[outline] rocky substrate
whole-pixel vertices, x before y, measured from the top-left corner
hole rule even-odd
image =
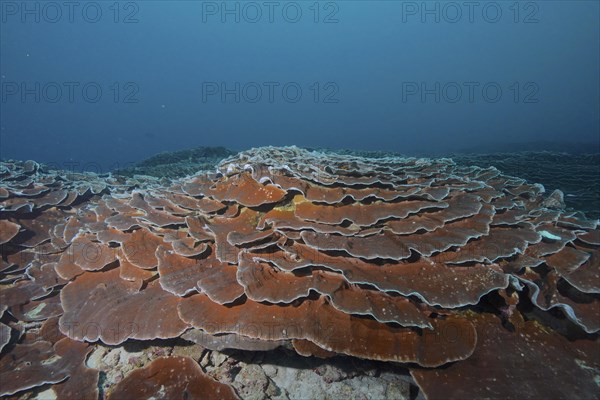
[[[156,340],[151,343],[133,341],[121,346],[108,346],[96,343],[86,362],[87,367],[100,370],[99,386],[100,398],[104,398],[114,387],[133,371],[148,365],[152,361],[165,356],[187,356],[197,361],[205,373],[217,381],[231,385],[242,399],[257,400],[271,399],[278,400],[331,399],[389,399],[400,400],[413,398],[418,389],[410,384],[410,377],[406,369],[384,363],[365,361],[347,357],[341,357],[325,360],[314,357],[301,357],[291,350],[283,348],[268,352],[256,352],[232,350],[221,352],[208,350],[196,344],[170,340]],[[54,392],[48,387],[42,387],[14,398],[21,400],[45,400],[56,399]]]

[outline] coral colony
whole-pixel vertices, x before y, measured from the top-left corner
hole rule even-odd
[[[202,173],[165,184],[154,180],[47,171],[34,162],[3,162],[0,171],[0,316],[0,396],[9,396],[51,387],[57,398],[98,399],[99,371],[86,366],[86,357],[100,343],[121,347],[125,342],[177,338],[213,349],[267,351],[282,346],[304,355],[325,358],[338,356],[397,363],[410,371],[411,378],[425,398],[590,398],[598,395],[600,308],[600,231],[596,222],[565,211],[560,192],[544,193],[543,186],[499,173],[498,169],[459,166],[449,159],[382,158],[374,159],[270,147],[245,151],[220,162],[216,173]],[[238,398],[234,389],[207,376],[194,358],[161,357],[132,372],[101,395],[110,398]]]

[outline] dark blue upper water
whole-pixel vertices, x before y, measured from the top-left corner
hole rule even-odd
[[[409,154],[442,154],[482,146],[488,149],[508,143],[517,151],[520,143],[542,142],[591,143],[590,151],[597,151],[599,126],[600,14],[598,1],[409,2],[405,1],[265,2],[136,1],[52,2],[1,0],[1,158],[35,159],[68,167],[103,170],[124,166],[161,151],[200,146],[224,146],[235,149],[266,145],[288,145],[397,151]]]

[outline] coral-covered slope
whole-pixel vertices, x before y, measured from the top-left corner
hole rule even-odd
[[[265,350],[294,344],[300,354],[346,355],[362,359],[406,363],[425,397],[545,397],[549,386],[529,382],[525,395],[503,378],[508,365],[519,379],[558,370],[563,361],[570,371],[554,374],[551,383],[581,396],[594,392],[600,357],[597,338],[600,326],[600,233],[596,222],[564,211],[560,192],[545,193],[543,187],[489,168],[459,166],[449,159],[380,158],[374,159],[314,152],[294,148],[255,148],[220,162],[216,173],[195,175],[164,185],[151,181],[42,171],[35,162],[2,163],[0,173],[0,236],[2,258],[0,268],[0,395],[10,395],[48,384],[63,399],[70,385],[87,385],[98,376],[81,362],[95,342],[118,346],[129,340],[145,341],[181,337],[211,347]],[[167,388],[170,394],[186,391],[185,396],[226,389],[207,379],[192,359],[164,359],[131,374],[130,380],[148,380],[147,386],[126,389],[121,384],[114,393],[157,393],[173,375],[157,376],[152,371],[163,365],[182,371],[177,376],[196,383],[172,382]],[[56,327],[53,340],[35,330],[43,320],[43,328]],[[460,378],[476,371],[486,379]],[[547,357],[548,346],[560,346],[561,350]],[[516,351],[531,363],[515,363]],[[553,320],[568,327],[556,329]]]

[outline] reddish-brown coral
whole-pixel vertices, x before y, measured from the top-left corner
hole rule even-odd
[[[14,393],[47,384],[54,384],[52,388],[58,400],[66,400],[75,397],[86,400],[98,399],[98,391],[97,384],[100,372],[85,366],[85,359],[92,349],[88,344],[75,341],[65,337],[57,330],[57,318],[49,318],[35,334],[27,334],[21,343],[17,344],[11,352],[11,357],[0,357],[0,372],[2,379],[0,386],[0,396]]]
[[[158,246],[163,242],[161,238],[146,229],[137,229],[130,234],[122,241],[123,253],[126,259],[132,264],[143,269],[152,269],[158,265],[158,261],[155,255],[155,252]]]
[[[38,386],[45,384],[55,384],[64,381],[68,376],[68,372],[61,358],[52,358],[55,354],[52,343],[44,341],[38,341],[31,344],[20,344],[15,346],[12,350],[9,357],[5,356],[0,359],[0,376],[2,376],[2,385],[0,385],[0,396],[9,395]]]
[[[306,357],[313,356],[324,359],[332,357],[337,354],[334,352],[328,351],[318,346],[312,342],[308,340],[300,339],[293,339],[292,342],[294,349],[297,353]]]
[[[275,203],[281,200],[285,196],[286,191],[272,185],[263,185],[258,182],[249,174],[244,172],[232,176],[226,180],[215,182],[207,181],[203,179],[197,183],[195,190],[188,186],[188,193],[193,194],[200,194],[211,197],[216,200],[221,201],[234,201],[246,207],[254,207],[266,204]]]
[[[494,168],[462,167],[449,160],[398,158],[369,159],[286,148],[263,148],[246,151],[222,162],[215,173],[184,178],[166,187],[155,181],[120,181],[111,176],[46,172],[35,162],[3,164],[0,180],[0,335],[2,394],[12,394],[49,384],[58,397],[68,397],[97,381],[97,373],[86,368],[83,361],[96,342],[120,346],[124,341],[181,338],[215,349],[271,350],[281,345],[307,356],[330,357],[339,354],[366,359],[411,363],[412,374],[426,396],[473,397],[516,396],[511,387],[525,387],[533,394],[552,395],[531,380],[544,371],[516,363],[522,356],[538,366],[543,356],[551,362],[548,371],[569,390],[583,397],[593,391],[588,382],[578,387],[573,374],[575,357],[593,369],[597,358],[586,359],[581,352],[597,346],[600,316],[600,244],[598,223],[565,211],[560,191],[546,197],[542,186],[502,174]],[[110,392],[112,396],[204,396],[200,367],[192,359],[163,359],[134,372]],[[520,384],[506,385],[475,378],[498,365]],[[566,364],[570,371],[560,380],[555,365]],[[61,327],[55,338],[49,337],[50,326]],[[46,321],[37,337],[33,333],[41,321]],[[549,349],[560,345],[565,347],[549,355]],[[222,387],[222,396],[235,394]],[[92,398],[98,393],[91,391],[83,395]],[[503,326],[491,312],[502,317]]]
[[[0,220],[0,244],[6,243],[16,236],[20,229],[20,225],[7,220]]]
[[[242,335],[231,333],[212,335],[198,329],[193,328],[185,332],[181,337],[184,339],[201,345],[205,348],[218,351],[226,349],[235,349],[253,351],[269,351],[286,344],[284,340],[275,340],[271,341],[248,337]]]
[[[119,344],[130,338],[142,340],[177,337],[188,327],[177,315],[177,305],[181,299],[162,289],[158,281],[151,282],[142,288],[140,281],[126,281],[120,278],[118,268],[104,272],[86,272],[61,291],[61,303],[65,313],[60,320],[60,328],[63,333],[72,339],[91,341],[101,340],[107,344]]]
[[[213,302],[204,295],[195,295],[183,300],[179,307],[180,316],[186,322],[211,334],[220,333],[235,333],[264,340],[307,339],[327,350],[368,359],[403,362],[411,362],[426,366],[438,366],[449,362],[467,358],[473,351],[476,341],[476,336],[473,326],[464,319],[451,317],[447,319],[431,320],[432,330],[426,331],[422,335],[411,329],[394,327],[369,319],[358,318],[335,309],[322,298],[316,301],[306,300],[297,305],[287,305],[283,306],[267,305],[249,300],[229,309]],[[452,336],[447,336],[448,332],[452,332]]]
[[[594,397],[593,393],[597,393],[597,371],[600,366],[599,350],[596,342],[587,340],[579,340],[571,342],[565,338],[533,321],[523,322],[512,332],[502,326],[498,318],[488,313],[470,317],[477,326],[478,342],[475,352],[469,359],[449,366],[443,369],[411,369],[411,373],[427,399],[450,399],[483,398],[496,399],[519,398],[544,399],[555,398],[571,398],[584,399]]]

